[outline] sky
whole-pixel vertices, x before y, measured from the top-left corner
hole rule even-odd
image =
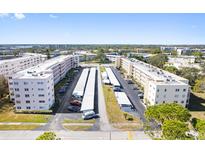
[[[52,13],[44,14],[39,13],[29,14],[15,13],[17,14],[0,14],[0,44],[72,44],[205,44],[205,14],[142,14],[138,13],[134,14],[79,14],[50,14]]]

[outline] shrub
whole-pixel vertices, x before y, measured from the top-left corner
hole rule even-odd
[[[36,138],[36,140],[56,140],[57,138],[56,139],[56,134],[53,132],[44,132],[43,134]]]

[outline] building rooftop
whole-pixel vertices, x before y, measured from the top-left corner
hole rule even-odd
[[[157,82],[163,84],[185,84],[185,83],[181,81],[186,81],[187,79],[180,77],[176,75],[163,70],[151,65],[135,59],[131,59],[131,61],[133,64],[133,66],[137,68],[142,72],[147,75],[152,79]]]
[[[63,56],[59,56],[46,61],[42,63],[37,65],[24,70],[20,71],[16,74],[16,78],[18,76],[20,78],[34,78],[38,77],[39,79],[39,77],[44,78],[49,75],[45,75],[50,73],[49,72],[51,73],[51,67],[58,64],[64,60],[66,58],[72,56],[70,55],[65,55],[67,56],[61,55]]]
[[[19,57],[10,59],[0,60],[0,64],[7,63],[11,63],[15,61],[22,60],[26,60],[30,57],[35,56],[44,56],[42,54],[30,53],[24,53],[22,57]]]

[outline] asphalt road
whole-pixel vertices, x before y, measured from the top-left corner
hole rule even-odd
[[[130,100],[132,104],[133,104],[140,116],[140,119],[144,122],[145,122],[144,111],[145,113],[145,108],[143,104],[141,102],[139,96],[138,98],[138,93],[137,91],[132,89],[129,85],[122,77],[120,73],[116,68],[112,67],[111,68],[116,77],[120,83],[124,90],[124,91]]]
[[[45,126],[38,128],[38,130],[47,130],[51,131],[58,130],[65,130],[63,126],[62,125],[63,120],[66,118],[69,118],[76,117],[71,115],[76,115],[76,113],[69,113],[67,109],[68,103],[72,96],[72,93],[79,79],[82,72],[82,70],[80,70],[80,71],[73,79],[73,80],[69,86],[68,89],[64,95],[60,100],[60,106],[55,114],[51,119]],[[81,113],[78,113],[78,119],[81,118]]]

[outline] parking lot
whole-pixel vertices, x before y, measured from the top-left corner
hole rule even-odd
[[[67,119],[77,120],[82,119],[82,112],[80,112],[80,106],[79,109],[77,112],[68,110],[68,107],[72,106],[72,107],[74,106],[69,103],[73,100],[72,95],[74,89],[80,77],[83,70],[83,68],[81,68],[68,78],[70,78],[70,82],[71,83],[67,84],[67,81],[63,81],[63,83],[58,89],[57,93],[59,104],[58,110],[56,112],[53,118],[49,123],[49,124],[45,126],[45,129],[54,130],[60,130],[64,129],[62,125],[64,120]],[[94,110],[97,115],[98,113],[98,85],[96,81],[95,88],[95,94],[94,101],[95,99]],[[96,119],[96,121],[90,131],[94,131],[99,130],[99,119]],[[65,91],[61,91],[62,87],[66,86],[64,85],[68,86]],[[97,82],[98,75],[96,72],[96,80]]]
[[[113,67],[111,67],[112,70],[116,77],[120,83],[122,87],[124,92],[125,92],[127,96],[130,100],[134,107],[135,107],[136,111],[135,111],[131,114],[135,114],[134,115],[139,117],[144,123],[145,120],[144,115],[145,107],[141,102],[141,101],[138,95],[139,93],[139,89],[135,84],[131,84],[131,81],[130,84],[125,80],[117,69]]]

